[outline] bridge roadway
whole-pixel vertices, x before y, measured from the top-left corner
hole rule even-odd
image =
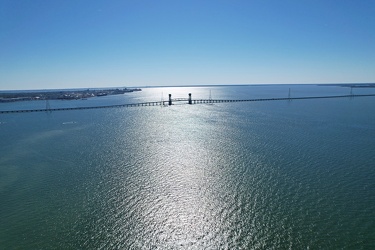
[[[321,96],[299,97],[273,98],[244,99],[196,99],[191,100],[192,104],[202,104],[221,103],[244,102],[270,101],[296,100],[315,99],[341,98],[366,97],[375,96],[375,94],[366,94],[360,95],[349,95],[327,96]],[[95,109],[114,108],[129,107],[152,106],[163,106],[168,105],[169,101],[157,101],[155,102],[146,102],[129,104],[111,105],[104,106],[82,107],[57,108],[36,109],[22,110],[9,110],[1,111],[0,109],[0,114],[11,113],[20,113],[41,112],[64,111],[76,110]],[[172,105],[174,101],[175,102],[183,102],[188,105],[189,98],[177,98],[172,100]]]

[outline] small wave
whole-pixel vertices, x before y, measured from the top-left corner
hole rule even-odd
[[[70,124],[74,124],[78,123],[74,121],[70,121],[68,122],[64,122],[61,124],[66,125]]]

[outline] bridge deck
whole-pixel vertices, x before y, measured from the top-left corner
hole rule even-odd
[[[192,104],[222,103],[237,102],[246,102],[269,101],[295,100],[311,99],[315,99],[338,98],[343,98],[364,97],[375,96],[375,94],[365,94],[363,95],[350,95],[328,96],[321,96],[299,97],[275,98],[268,98],[246,99],[198,99],[192,100]],[[0,114],[9,113],[19,113],[40,112],[63,111],[76,110],[95,109],[114,108],[129,107],[152,106],[163,106],[168,104],[168,101],[157,101],[155,102],[147,102],[127,104],[102,106],[84,107],[57,108],[43,109],[18,110],[12,110],[0,111]],[[172,103],[175,102],[185,102],[185,104],[188,104],[188,98],[179,98],[175,99],[172,99]]]

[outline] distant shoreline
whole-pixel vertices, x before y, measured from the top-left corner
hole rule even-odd
[[[186,88],[187,87],[217,87],[240,86],[263,86],[286,85],[307,85],[328,86],[332,86],[355,87],[375,87],[375,83],[253,83],[249,84],[201,84],[193,85],[195,84],[187,85],[154,85],[134,86],[126,88],[125,89],[133,90],[137,89],[150,88],[167,88],[171,87],[175,88],[180,87]],[[75,88],[53,89],[20,89],[18,90],[14,89],[0,90],[0,98],[3,94],[12,93],[20,93],[25,92],[29,93],[38,92],[52,92],[71,91],[77,92],[84,91],[88,89],[93,90],[103,90],[120,89],[124,89],[124,87],[115,87],[93,87],[89,88],[81,87]]]
[[[88,98],[95,97],[105,96],[110,95],[116,95],[138,91],[142,90],[139,88],[125,88],[121,89],[117,88],[115,89],[94,89],[68,90],[70,89],[64,90],[37,90],[33,91],[33,90],[28,91],[0,92],[0,102],[13,102],[22,101],[45,100],[76,100],[80,99],[84,100]]]
[[[356,83],[352,84],[350,83],[346,83],[344,84],[316,84],[319,86],[335,86],[344,87],[361,88],[375,88],[375,83],[360,83],[362,84]]]

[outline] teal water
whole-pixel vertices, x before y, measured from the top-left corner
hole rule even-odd
[[[0,115],[0,249],[374,249],[375,243],[375,97],[260,102],[205,105],[176,105],[169,107],[142,107]],[[52,107],[127,103],[160,100],[162,91],[165,100],[170,92],[173,97],[187,97],[187,93],[192,93],[194,98],[207,98],[210,90],[213,98],[287,97],[289,86],[236,86],[232,87],[150,88],[133,94],[69,102],[50,101]],[[292,86],[292,95],[299,96],[334,94],[348,94],[349,88],[322,86]],[[42,101],[4,104],[2,110],[45,105]],[[372,93],[375,89],[354,89],[358,93]]]

